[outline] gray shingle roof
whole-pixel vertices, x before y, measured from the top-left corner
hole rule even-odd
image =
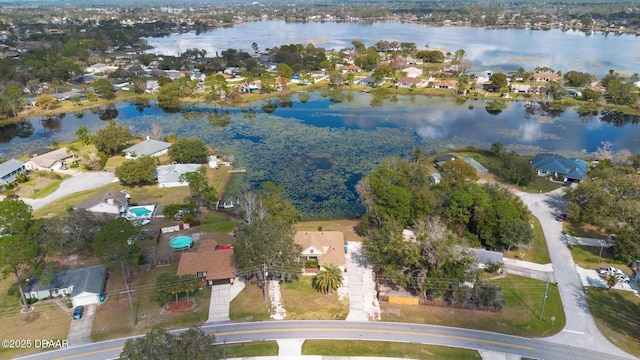
[[[158,166],[156,171],[159,184],[168,183],[172,183],[179,182],[179,178],[182,174],[190,172],[195,172],[199,170],[202,165],[200,164],[174,164],[168,165]]]
[[[124,153],[130,153],[135,154],[138,156],[152,155],[167,149],[171,146],[171,143],[156,140],[152,139],[147,139],[143,141],[128,148],[124,149]]]
[[[552,154],[537,154],[531,161],[531,162],[535,169],[554,173],[563,174],[567,179],[582,180],[586,179],[588,165],[585,160],[577,159],[568,159],[558,155]]]
[[[31,277],[29,283],[25,289],[25,293],[36,291],[65,288],[73,286],[71,297],[75,296],[83,292],[88,292],[97,294],[102,293],[107,274],[107,270],[102,264],[90,267],[68,270],[52,273],[53,280],[46,284],[41,284],[41,279],[34,276]]]

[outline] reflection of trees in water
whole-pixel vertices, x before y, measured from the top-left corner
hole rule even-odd
[[[231,115],[228,110],[214,109],[214,111],[208,114],[208,121],[212,126],[219,127],[224,127],[229,125],[231,121]]]
[[[507,105],[504,101],[494,100],[489,102],[485,105],[485,109],[489,114],[494,115],[499,115],[502,111],[506,109]]]
[[[98,116],[101,120],[106,121],[116,119],[119,114],[119,112],[116,108],[115,104],[109,104],[104,107],[105,108],[100,108],[98,112]]]
[[[53,115],[43,116],[40,121],[41,121],[41,124],[44,129],[50,132],[60,132],[62,128],[62,119],[67,115],[65,114],[59,114],[57,115]]]
[[[310,96],[307,92],[303,92],[298,94],[298,101],[302,102],[300,103],[305,103],[309,101],[310,100]]]
[[[267,100],[269,101],[265,101],[261,107],[261,108],[264,112],[269,114],[275,112],[275,111],[278,107],[278,103],[276,101],[272,100]]]
[[[640,116],[636,115],[633,115],[622,113],[615,111],[602,111],[602,116],[600,120],[611,124],[617,127],[622,127],[628,124],[637,125],[640,121]]]
[[[34,127],[30,121],[25,121],[21,122],[15,123],[0,127],[0,143],[9,143],[13,139],[17,137],[22,138],[28,138],[34,134]]]
[[[145,108],[149,108],[151,107],[150,103],[150,99],[146,98],[138,97],[128,101],[130,104],[134,105],[136,109],[139,113],[143,113]]]
[[[557,117],[561,115],[566,109],[565,105],[559,102],[526,102],[525,105],[525,118],[529,118],[532,116]]]
[[[247,119],[251,120],[256,118],[256,116],[257,116],[255,107],[250,106],[245,108],[244,108],[241,110],[245,119]]]

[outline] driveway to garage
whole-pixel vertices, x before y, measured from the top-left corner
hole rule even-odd
[[[69,345],[73,346],[90,343],[92,342],[91,337],[90,338],[93,322],[95,317],[96,305],[92,304],[93,305],[86,305],[84,311],[82,318],[78,320],[72,320],[68,333],[67,341],[69,341]]]
[[[21,198],[25,203],[30,204],[34,211],[50,203],[73,193],[97,188],[108,184],[116,180],[114,173],[110,172],[79,172],[67,179],[61,182],[60,187],[53,193],[43,198],[37,199]]]
[[[533,194],[514,191],[527,206],[534,216],[538,218],[542,227],[553,266],[553,271],[560,293],[566,317],[566,325],[562,332],[548,339],[554,342],[575,346],[606,353],[624,356],[630,356],[609,342],[600,332],[596,326],[585,297],[583,284],[572,257],[571,253],[562,237],[562,223],[555,220],[556,216],[565,212],[564,187],[551,192],[542,194]]]

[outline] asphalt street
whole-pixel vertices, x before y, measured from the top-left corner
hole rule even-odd
[[[33,210],[36,210],[45,206],[50,203],[73,193],[92,189],[100,187],[115,181],[115,175],[111,172],[78,172],[71,177],[61,182],[60,187],[53,193],[43,198],[37,199],[21,198],[22,201],[32,206]]]
[[[284,339],[321,339],[391,341],[438,345],[476,349],[525,356],[536,359],[557,360],[620,360],[629,358],[592,350],[581,347],[574,347],[544,340],[519,337],[475,330],[416,324],[379,322],[319,321],[267,321],[269,322],[231,323],[204,325],[203,330],[208,333],[215,334],[217,344]],[[117,358],[126,339],[117,339],[32,355],[22,358],[32,360],[71,359],[88,360]]]

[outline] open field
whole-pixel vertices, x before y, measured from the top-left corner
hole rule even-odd
[[[502,287],[504,307],[501,312],[493,312],[444,307],[407,305],[381,303],[382,321],[412,322],[425,324],[442,325],[475,329],[529,337],[541,337],[553,335],[562,329],[565,323],[565,317],[558,289],[555,285],[550,285],[542,319],[539,320],[541,306],[545,288],[545,282],[527,278],[514,276],[490,281],[490,282]],[[551,316],[556,316],[552,327]]]
[[[165,272],[175,273],[177,266],[177,262],[168,266],[158,267],[150,271],[136,272],[130,284],[132,292],[131,299],[133,306],[132,312],[128,296],[122,292],[126,290],[121,271],[118,266],[111,269],[106,301],[97,307],[92,333],[92,340],[97,341],[137,334],[143,334],[149,331],[152,327],[157,326],[167,329],[183,328],[201,324],[207,320],[211,291],[205,287],[194,294],[190,294],[190,299],[195,299],[196,305],[194,309],[180,313],[167,312],[153,298],[155,280],[158,274]]]
[[[66,340],[68,331],[71,321],[71,312],[66,306],[62,307],[52,300],[39,301],[33,305],[34,310],[26,314],[21,314],[21,304],[20,306],[18,295],[10,296],[7,293],[11,285],[15,283],[15,278],[11,275],[10,277],[0,280],[0,318],[3,324],[0,328],[0,339],[25,340],[31,340],[32,346],[22,349],[14,349],[0,348],[0,358],[13,358],[19,355],[24,355],[45,350],[35,348],[34,343],[35,339]],[[65,298],[60,300],[66,303],[69,299]]]
[[[302,353],[304,355],[345,356],[372,356],[402,358],[418,359],[459,360],[465,360],[482,359],[476,350],[472,350],[439,346],[416,344],[366,341],[348,341],[326,340],[308,340],[303,343]]]
[[[604,289],[596,288],[590,288],[586,295],[590,309],[594,317],[597,327],[608,340],[625,351],[636,356],[640,356],[640,328],[638,325],[638,310],[640,307],[640,298],[628,291],[620,291],[616,290],[608,291]]]

